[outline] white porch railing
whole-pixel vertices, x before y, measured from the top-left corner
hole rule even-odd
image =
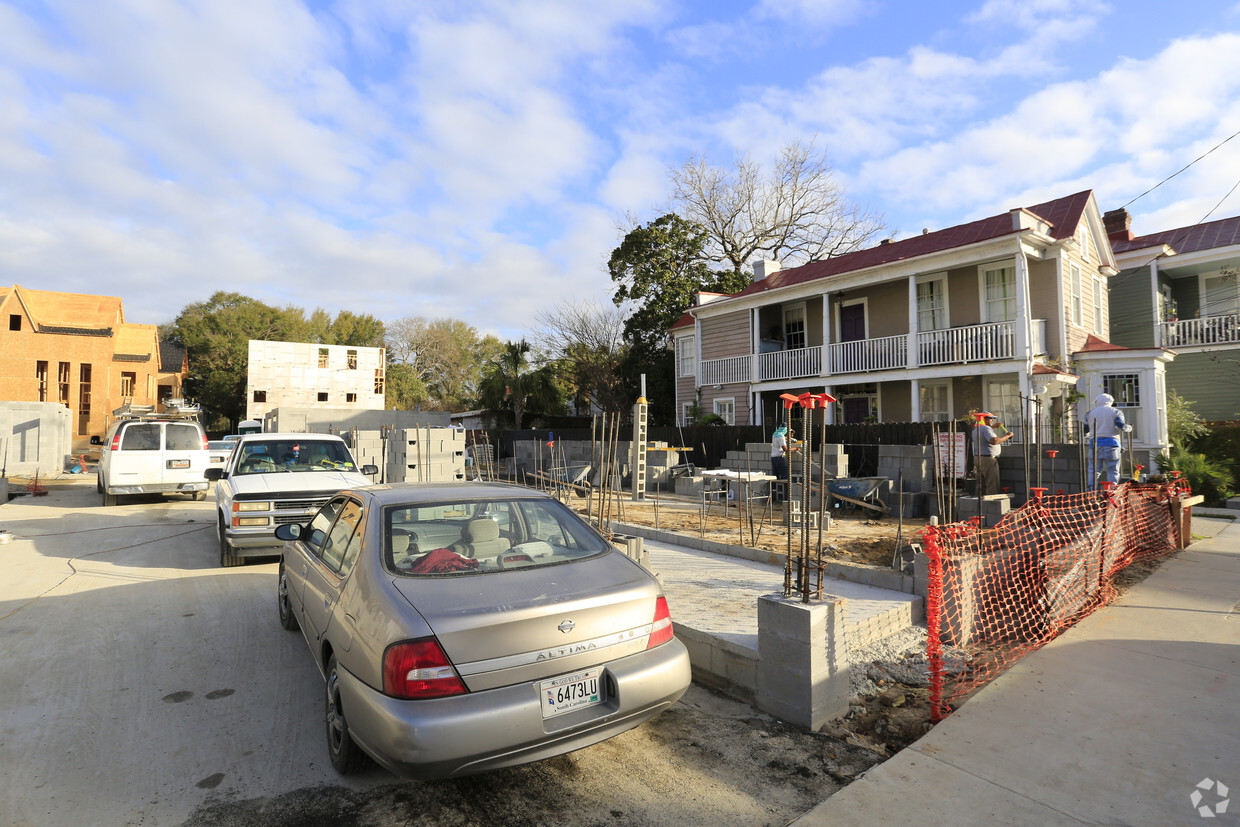
[[[1015,322],[1001,322],[931,331],[917,334],[920,365],[931,365],[1007,359],[1013,358],[1015,351]]]
[[[759,354],[759,375],[761,381],[792,379],[819,376],[822,370],[822,347],[815,346],[804,348],[771,352]]]
[[[1233,314],[1164,322],[1162,324],[1162,343],[1164,347],[1181,347],[1199,345],[1240,343],[1240,316]]]
[[[898,335],[832,344],[828,346],[828,362],[830,372],[834,374],[864,372],[902,368],[908,365],[907,343],[909,338],[905,335]]]
[[[751,367],[751,359],[749,355],[743,355],[712,360],[704,360],[701,364],[701,384],[706,385],[744,383],[750,382]]]

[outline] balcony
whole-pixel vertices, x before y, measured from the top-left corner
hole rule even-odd
[[[1008,360],[1016,358],[1016,322],[1001,322],[829,344],[823,348],[818,346],[707,360],[701,362],[701,385],[793,380],[903,369],[914,367]],[[1045,353],[1045,320],[1033,320],[1032,354]],[[910,359],[910,340],[916,344],[916,362]],[[1232,335],[1236,333],[1233,316]]]
[[[1193,319],[1170,321],[1162,323],[1162,346],[1170,348],[1220,344],[1240,344],[1240,315],[1230,314]]]

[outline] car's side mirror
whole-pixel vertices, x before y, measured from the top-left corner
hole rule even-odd
[[[369,476],[373,476],[379,474],[379,470],[376,465],[369,464],[362,467],[361,472],[364,475]]]
[[[224,468],[214,467],[213,468],[209,468],[204,471],[204,476],[207,480],[216,481],[220,480],[224,475]]]
[[[299,524],[282,524],[276,528],[275,533],[276,538],[285,541],[291,541],[300,539],[303,527]]]

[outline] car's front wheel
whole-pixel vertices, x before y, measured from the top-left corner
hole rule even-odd
[[[232,567],[244,564],[244,558],[236,554],[228,543],[226,533],[224,519],[222,515],[218,519],[218,530],[220,554],[220,563],[222,567]]]
[[[288,596],[288,585],[284,562],[280,561],[278,573],[278,590],[277,597],[280,623],[284,629],[291,631],[298,629],[298,622],[292,611]]]
[[[343,775],[351,774],[367,765],[369,759],[352,740],[341,702],[337,661],[334,655],[329,658],[325,688],[326,733],[331,762],[336,771]]]

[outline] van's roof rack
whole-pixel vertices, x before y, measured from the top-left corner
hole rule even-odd
[[[128,402],[113,411],[114,418],[119,419],[197,419],[202,410],[199,405],[181,398],[169,398],[163,401],[164,412],[158,412],[155,405],[140,405]]]

